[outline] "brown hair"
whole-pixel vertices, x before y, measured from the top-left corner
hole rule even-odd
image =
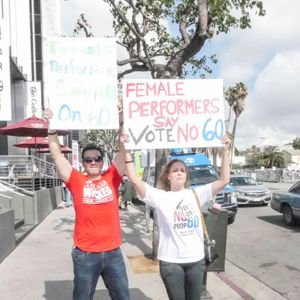
[[[104,155],[104,154],[101,148],[95,144],[89,144],[87,145],[83,148],[81,152],[82,160],[84,159],[84,153],[89,150],[95,150],[99,151],[100,155],[103,161]]]
[[[167,178],[169,174],[170,170],[170,169],[174,163],[179,162],[183,164],[186,172],[186,181],[184,185],[185,188],[188,188],[189,184],[189,171],[184,161],[183,161],[179,159],[176,159],[169,161],[167,165],[163,167],[159,177],[157,187],[161,189],[166,191],[170,191],[170,184],[168,178]]]

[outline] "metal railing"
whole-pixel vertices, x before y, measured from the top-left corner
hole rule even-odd
[[[300,172],[298,171],[283,169],[278,169],[280,168],[276,169],[252,170],[244,170],[236,171],[235,174],[240,174],[252,176],[254,178],[258,181],[263,182],[283,182],[292,183],[298,180],[300,180]]]
[[[56,168],[54,164],[41,159],[31,155],[0,155],[0,180],[1,180],[25,190],[34,191],[43,188],[47,188],[61,185],[61,181],[58,176]]]
[[[20,187],[2,180],[0,180],[0,190],[0,196],[4,196],[1,192],[5,192],[8,191],[12,192],[16,194],[34,196],[34,192],[31,191],[27,189],[24,189]]]

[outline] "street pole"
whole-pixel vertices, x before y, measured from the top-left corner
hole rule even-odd
[[[203,280],[202,285],[201,295],[200,299],[213,299],[213,298],[210,294],[207,289],[207,272],[205,271],[203,276]]]
[[[150,221],[150,208],[148,204],[145,204],[145,212],[146,226],[146,230],[148,234],[150,231],[149,227]],[[147,176],[146,178],[150,179],[150,150],[147,150]]]

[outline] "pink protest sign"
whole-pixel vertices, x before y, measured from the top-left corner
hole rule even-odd
[[[225,133],[224,114],[223,85],[223,80],[219,79],[183,80],[171,79],[173,80],[123,80],[123,98],[125,129],[129,136],[130,140],[127,146],[128,149],[148,149],[188,147],[213,147],[221,145],[220,140]]]

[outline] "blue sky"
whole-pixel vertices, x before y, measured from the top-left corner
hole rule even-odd
[[[236,136],[236,144],[239,149],[243,150],[253,145],[261,146],[266,145],[275,145],[280,146],[293,140],[296,136],[300,136],[299,122],[300,114],[300,27],[299,19],[300,0],[264,0],[264,6],[267,12],[265,17],[252,16],[252,28],[247,30],[232,30],[229,34],[217,36],[207,42],[204,49],[207,54],[217,54],[218,64],[214,69],[214,73],[209,77],[218,78],[223,78],[225,88],[241,81],[247,85],[249,92],[246,102],[246,107],[239,120]],[[70,35],[80,14],[84,12],[93,29],[95,36],[113,35],[112,20],[107,8],[107,4],[98,0],[70,0],[62,2],[62,23],[64,34]],[[122,52],[117,54],[121,56]]]

